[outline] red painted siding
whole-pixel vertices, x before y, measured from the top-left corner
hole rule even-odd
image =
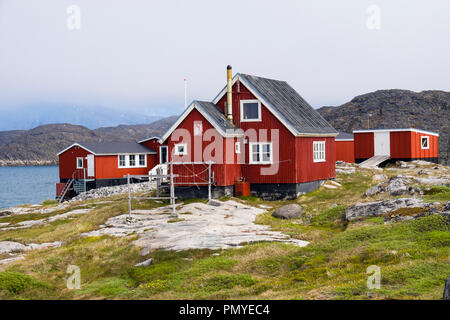
[[[374,153],[374,134],[371,132],[367,133],[354,133],[354,153],[355,159],[367,159],[373,157]]]
[[[156,154],[147,155],[147,167],[141,168],[118,168],[118,155],[99,156],[95,156],[95,179],[112,179],[123,178],[126,174],[135,175],[146,175],[157,163]]]
[[[304,182],[335,178],[335,163],[336,159],[335,148],[335,137],[297,137],[296,140],[297,165],[296,176],[296,182]],[[313,141],[325,141],[325,154],[326,162],[313,162]]]
[[[296,176],[292,174],[296,169],[296,165],[295,136],[261,103],[261,121],[257,122],[240,122],[240,101],[243,100],[257,99],[243,84],[239,85],[239,92],[237,82],[233,87],[233,120],[236,125],[245,131],[249,129],[256,129],[256,140],[248,138],[249,142],[263,141],[273,142],[274,154],[274,165],[278,164],[278,169],[277,174],[271,175],[261,175],[261,169],[270,167],[270,165],[263,165],[249,164],[249,143],[240,147],[245,147],[245,164],[242,165],[242,175],[249,183],[293,183],[297,182]],[[278,157],[276,148],[275,139],[272,135],[271,129],[278,129]],[[222,111],[225,109],[226,95],[218,101],[217,105]],[[260,132],[261,129],[267,129],[267,137],[264,137],[265,132]]]
[[[148,171],[152,169],[157,163],[157,159],[156,154],[147,155],[147,167],[143,168],[118,168],[118,155],[99,156],[95,156],[94,160],[95,172],[95,176],[92,178],[99,179],[112,179],[123,178],[124,175],[128,174],[148,174]],[[87,168],[87,161],[86,159],[87,155],[91,153],[80,147],[74,146],[60,155],[59,158],[59,165],[60,179],[68,179],[72,178],[72,175],[75,170],[77,171],[78,178],[83,178],[83,170],[77,170],[76,167],[76,157],[84,157],[84,168]]]
[[[431,135],[418,132],[411,132],[411,152],[412,158],[438,158],[438,137],[434,135]],[[425,137],[425,136],[429,137],[429,149],[421,149],[421,137]]]
[[[222,138],[206,119],[195,109],[181,122],[177,129],[186,129],[191,138],[185,141],[181,139],[173,140],[173,134],[168,138],[167,143],[169,147],[169,158],[177,162],[202,161],[215,160],[213,154],[211,159],[202,156],[203,150],[212,142],[208,141],[202,141],[201,137],[193,137],[194,122],[202,121],[203,132],[209,129],[213,129],[217,136],[218,141],[223,144],[223,158],[225,159],[229,156],[235,163],[213,164],[214,177],[218,186],[234,185],[235,181],[241,179],[250,183],[295,183],[312,181],[331,178],[335,176],[334,168],[335,162],[335,146],[334,137],[326,138],[296,137],[261,103],[261,121],[240,122],[240,100],[257,99],[244,85],[240,84],[239,91],[236,83],[233,87],[233,121],[236,126],[244,130],[254,129],[254,136],[250,135],[246,136],[248,143],[241,143],[241,155],[236,155],[234,145],[237,140],[232,138]],[[268,165],[249,164],[249,148],[250,142],[272,142],[273,150],[273,165]],[[180,183],[197,182],[204,182],[207,176],[204,165],[174,165],[174,173],[181,175],[176,181]],[[326,140],[326,162],[314,163],[312,152],[313,141]],[[174,147],[175,143],[187,143],[188,156],[174,158]],[[216,103],[222,111],[225,109],[226,95]],[[273,168],[274,171],[269,174],[262,174],[262,168]],[[243,154],[245,158],[240,165],[238,160]],[[192,177],[193,173],[201,177]],[[190,141],[197,138],[196,142]],[[271,129],[277,129],[272,133]]]
[[[80,147],[74,146],[63,153],[59,155],[59,173],[60,179],[70,179],[76,170],[81,172],[83,170],[77,170],[76,165],[76,161],[77,157],[83,157],[84,161],[83,167],[86,168],[87,166],[87,161],[86,159],[87,155],[91,153]]]
[[[156,159],[158,165],[160,161],[160,148],[158,148],[162,145],[159,143],[159,139],[155,138],[154,139],[148,140],[144,142],[140,143],[143,145],[151,149],[156,152]]]
[[[403,158],[407,159],[411,158],[411,131],[403,131],[399,132],[390,132],[390,154],[391,158]]]
[[[350,163],[354,163],[355,161],[354,148],[354,141],[335,141],[336,155],[336,160],[344,161]]]

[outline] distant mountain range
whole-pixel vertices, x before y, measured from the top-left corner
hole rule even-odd
[[[449,164],[450,100],[450,93],[442,91],[432,91],[414,92],[406,90],[382,90],[358,96],[349,102],[337,107],[323,107],[317,110],[338,130],[351,133],[354,129],[377,128],[414,128],[439,132],[439,151],[440,163]],[[177,118],[173,116],[155,121],[148,121],[149,124],[140,124],[112,126],[106,126],[92,130],[85,126],[68,124],[51,124],[39,126],[30,130],[20,130],[0,131],[0,165],[31,165],[57,163],[56,153],[76,141],[128,141],[138,140],[164,133]],[[94,128],[99,121],[112,121],[110,117],[110,110],[102,120],[94,120],[91,124]],[[128,114],[118,116],[129,121]],[[90,115],[80,115],[80,119],[88,119]],[[97,112],[95,117],[100,116]],[[145,122],[142,118],[141,122]]]
[[[30,130],[24,131],[4,131],[0,132],[0,166],[11,165],[45,165],[57,163],[57,153],[74,142],[103,141],[134,141],[143,139],[149,137],[161,135],[174,123],[177,117],[171,116],[154,122],[149,124],[127,125],[122,125],[114,127],[104,127],[93,130],[80,125],[64,124],[52,124],[40,126]]]
[[[54,105],[44,104],[46,105],[32,104],[34,105],[6,108],[0,108],[0,130],[27,130],[47,124],[64,123],[70,122],[72,124],[85,126],[90,129],[94,129],[102,127],[113,126],[123,124],[127,125],[153,122],[162,118],[162,117],[148,115],[126,110],[119,110],[97,106],[80,106]]]
[[[439,153],[440,163],[449,164],[450,112],[450,92],[438,91],[428,91],[416,92],[405,90],[380,90],[375,92],[358,96],[354,98],[349,102],[337,107],[323,107],[318,110],[326,120],[330,122],[337,130],[351,133],[352,130],[372,128],[414,128],[426,130],[439,133]]]

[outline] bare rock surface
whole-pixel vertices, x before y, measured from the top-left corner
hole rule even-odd
[[[60,247],[63,243],[60,241],[46,243],[38,244],[33,243],[26,245],[17,242],[9,241],[0,241],[0,254],[10,254],[22,252],[30,250],[44,249],[49,248],[56,247]]]
[[[68,201],[69,203],[78,201],[108,197],[110,196],[128,193],[128,187],[125,183],[125,185],[121,185],[108,187],[104,187],[90,190],[86,192],[80,194]],[[130,184],[130,190],[132,193],[147,192],[156,189],[156,182],[150,181],[151,182],[146,182]]]
[[[290,204],[281,207],[275,210],[272,215],[277,218],[284,219],[300,218],[301,217],[303,213],[303,209],[300,205],[296,204]]]
[[[348,207],[345,212],[346,219],[349,221],[354,220],[365,217],[374,217],[381,216],[387,213],[392,212],[398,209],[403,208],[427,208],[432,206],[434,204],[425,203],[421,200],[416,198],[399,198],[397,199],[392,199],[361,203],[358,203],[353,206]]]
[[[87,208],[85,209],[78,209],[74,210],[61,214],[54,215],[47,218],[32,220],[28,220],[16,223],[17,224],[5,223],[0,224],[0,231],[8,230],[23,229],[29,228],[34,226],[41,225],[63,219],[68,219],[74,216],[88,213],[93,209]]]
[[[131,221],[127,222],[128,214],[112,217],[98,230],[82,234],[82,236],[97,236],[106,235],[115,236],[140,235],[139,239],[134,241],[135,245],[144,248],[171,250],[204,249],[216,249],[238,247],[244,244],[262,241],[277,241],[295,244],[299,246],[306,246],[309,242],[294,239],[280,232],[271,231],[269,226],[253,223],[257,215],[265,212],[265,210],[229,200],[216,207],[201,203],[192,203],[180,206],[177,211],[179,215],[179,221],[171,222],[169,206],[146,210],[132,211]]]

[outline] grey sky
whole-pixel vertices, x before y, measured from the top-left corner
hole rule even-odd
[[[400,88],[418,91],[429,89],[450,90],[450,0],[344,0],[274,1],[252,0],[205,1],[73,0],[0,0],[0,108],[11,108],[18,105],[46,102],[50,103],[96,105],[149,111],[156,115],[179,114],[184,107],[183,77],[189,78],[188,99],[212,99],[225,84],[225,66],[231,63],[234,72],[249,73],[288,81],[299,93],[315,107],[342,104],[356,95],[384,88]],[[66,8],[74,3],[81,8],[81,30],[70,31],[66,25],[67,15]],[[374,4],[381,8],[381,30],[370,30],[366,25],[367,7]]]

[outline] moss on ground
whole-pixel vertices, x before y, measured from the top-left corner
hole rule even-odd
[[[343,185],[337,189],[320,188],[295,200],[267,202],[255,197],[232,199],[253,205],[267,205],[272,208],[257,217],[256,223],[263,224],[296,238],[311,241],[310,245],[302,248],[284,243],[257,243],[233,249],[221,250],[152,251],[144,257],[140,256],[139,249],[131,244],[138,236],[116,238],[106,236],[81,238],[80,233],[95,230],[110,217],[126,213],[128,208],[126,197],[113,197],[111,203],[95,205],[93,201],[85,202],[94,208],[90,213],[47,225],[18,230],[0,232],[0,239],[27,243],[32,242],[63,241],[65,246],[28,253],[24,259],[0,267],[0,298],[17,299],[219,299],[368,299],[368,292],[373,299],[441,299],[445,279],[450,273],[450,224],[445,218],[436,214],[405,222],[385,224],[382,217],[372,217],[360,222],[345,223],[344,215],[345,207],[363,200],[364,191],[374,184],[371,171],[364,170],[352,175],[339,175],[336,180]],[[273,210],[288,203],[298,203],[305,209],[301,219],[283,220],[272,217]],[[81,267],[81,290],[66,289],[67,268],[70,264]],[[366,269],[372,265],[379,266],[381,271],[381,290],[368,290],[366,284],[367,278]],[[449,201],[448,187],[434,187],[425,192],[424,198],[428,201]],[[135,200],[132,208],[149,209],[166,204],[147,200]],[[134,267],[135,264],[149,258],[154,262],[148,267]],[[403,215],[415,214],[414,210],[402,210]],[[186,202],[206,202],[198,198]]]

